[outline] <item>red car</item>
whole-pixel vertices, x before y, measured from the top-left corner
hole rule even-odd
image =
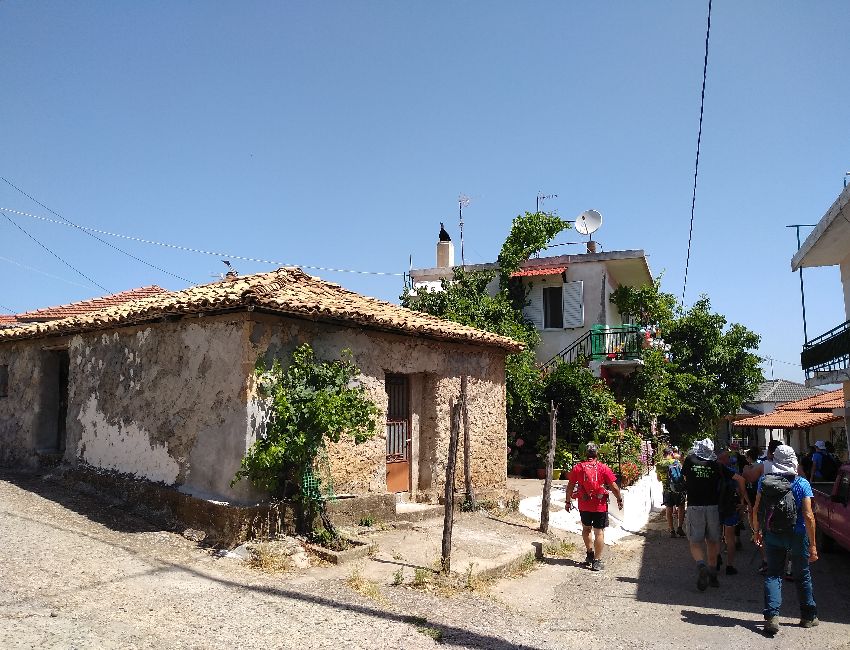
[[[834,482],[812,482],[814,496],[813,503],[817,525],[816,530],[820,539],[818,546],[827,551],[833,541],[845,549],[850,551],[850,508],[847,501],[850,496],[850,463],[846,463],[841,466]]]

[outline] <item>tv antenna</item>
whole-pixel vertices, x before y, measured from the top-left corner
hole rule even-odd
[[[464,224],[463,217],[463,208],[466,207],[470,204],[471,200],[467,195],[462,194],[458,196],[459,212],[459,224],[461,243],[461,253],[462,267],[465,267],[464,246],[463,228]]]
[[[540,212],[540,208],[544,201],[549,199],[558,198],[558,194],[554,194],[544,195],[541,190],[538,194],[536,198],[536,212],[538,213]]]

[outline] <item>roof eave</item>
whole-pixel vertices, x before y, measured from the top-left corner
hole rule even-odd
[[[802,267],[826,266],[838,264],[841,260],[837,259],[831,262],[814,259],[822,246],[821,242],[826,241],[825,236],[830,229],[830,240],[837,236],[841,240],[850,242],[850,199],[850,184],[839,195],[791,259],[791,270],[795,271]],[[839,219],[839,215],[844,218]]]

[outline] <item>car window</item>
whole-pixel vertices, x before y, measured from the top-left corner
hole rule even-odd
[[[837,492],[837,495],[846,503],[848,499],[848,494],[850,494],[850,475],[847,471],[843,471],[840,475],[840,480]]]

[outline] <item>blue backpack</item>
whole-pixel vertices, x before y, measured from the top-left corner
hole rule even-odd
[[[668,483],[670,491],[679,494],[684,493],[686,490],[685,483],[680,463],[677,460],[668,466]]]

